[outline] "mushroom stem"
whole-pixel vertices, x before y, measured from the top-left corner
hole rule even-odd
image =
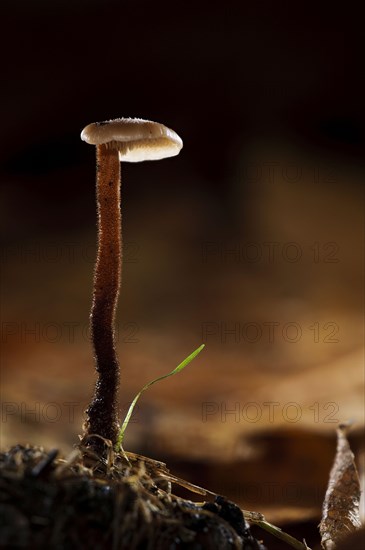
[[[99,451],[104,447],[102,440],[108,439],[116,448],[119,433],[118,408],[119,365],[115,347],[115,332],[114,327],[121,275],[122,250],[121,237],[120,190],[120,161],[137,162],[148,160],[157,160],[177,155],[183,146],[182,140],[174,131],[159,123],[139,119],[121,118],[119,119],[89,124],[81,131],[81,139],[97,147],[97,192],[98,214],[98,248],[94,279],[94,292],[90,319],[96,366],[98,377],[92,402],[86,412],[83,442]]]
[[[121,279],[122,250],[120,196],[121,178],[119,155],[116,149],[102,145],[97,145],[97,199],[98,221],[98,245],[94,279],[93,299],[90,317],[91,336],[93,344],[96,369],[98,376],[92,401],[86,412],[87,416],[85,427],[87,435],[98,434],[116,444],[119,431],[118,410],[118,394],[120,369],[115,346],[115,319]]]

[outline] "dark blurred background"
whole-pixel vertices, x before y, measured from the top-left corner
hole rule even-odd
[[[102,0],[1,2],[1,139],[2,331],[2,447],[23,440],[69,450],[81,429],[82,413],[90,397],[95,377],[87,331],[96,236],[94,148],[80,141],[80,131],[89,123],[128,115],[163,122],[180,134],[185,144],[180,156],[161,162],[123,165],[122,197],[124,254],[123,280],[118,317],[118,348],[122,365],[121,415],[143,383],[172,369],[203,341],[207,349],[179,377],[165,381],[145,394],[127,434],[127,448],[167,461],[175,472],[237,500],[244,507],[271,511],[270,519],[308,518],[318,513],[334,451],[336,422],[352,418],[355,422],[354,446],[363,424],[363,227],[364,131],[365,127],[362,14],[349,4],[230,1],[186,3]],[[273,482],[278,492],[268,491]]]

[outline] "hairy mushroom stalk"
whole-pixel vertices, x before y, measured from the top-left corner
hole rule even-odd
[[[115,346],[115,319],[121,279],[122,251],[120,199],[121,179],[121,173],[118,149],[102,144],[97,146],[97,200],[98,222],[98,241],[97,256],[94,277],[93,299],[90,318],[91,335],[94,349],[96,369],[98,376],[93,399],[87,410],[86,430],[88,434],[97,434],[113,442],[117,441],[119,431],[118,410],[118,395],[120,368]]]
[[[83,441],[99,450],[103,445],[101,438],[108,440],[112,443],[113,447],[117,447],[120,427],[118,417],[118,394],[120,370],[115,343],[115,319],[121,278],[122,252],[120,195],[121,180],[120,175],[120,161],[137,162],[148,160],[156,160],[177,155],[182,147],[182,140],[175,132],[161,124],[140,119],[123,118],[104,122],[88,124],[81,133],[81,138],[88,143],[97,146],[97,197],[98,219],[98,246],[94,280],[93,299],[90,318],[91,334],[94,350],[96,369],[98,376],[93,398],[86,412]]]

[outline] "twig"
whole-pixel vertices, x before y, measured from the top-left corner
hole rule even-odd
[[[266,521],[265,517],[260,513],[243,511],[245,519],[257,525],[271,534],[277,538],[285,542],[297,550],[311,550],[307,545],[303,538],[303,542],[296,539],[283,531],[278,527]]]

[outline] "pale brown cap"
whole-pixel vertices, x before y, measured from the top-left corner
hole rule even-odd
[[[147,160],[157,160],[169,157],[176,156],[180,151],[183,145],[181,138],[172,130],[161,124],[154,122],[136,118],[121,118],[103,122],[99,122],[90,124],[84,128],[81,134],[81,139],[86,142],[93,145],[101,145],[103,144],[118,150],[120,160],[130,162],[139,162]]]

